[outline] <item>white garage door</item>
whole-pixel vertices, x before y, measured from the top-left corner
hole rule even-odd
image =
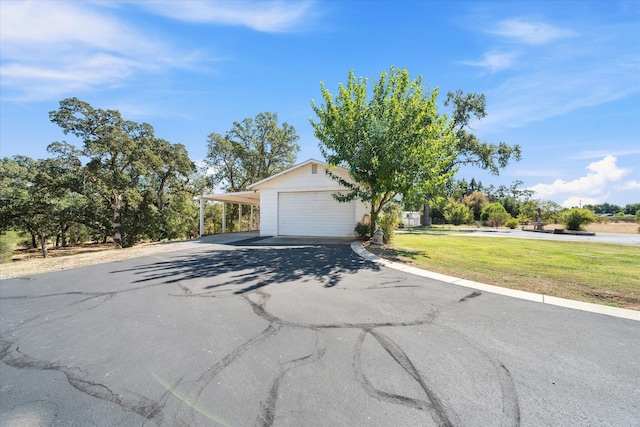
[[[333,199],[332,192],[288,192],[278,194],[278,234],[284,236],[320,236],[343,237],[352,237],[355,224],[355,203],[339,203]]]

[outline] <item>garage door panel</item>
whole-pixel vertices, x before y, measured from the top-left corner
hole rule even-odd
[[[285,236],[338,236],[342,237],[353,236],[353,229],[355,225],[355,203],[339,203],[332,198],[333,192],[288,192],[278,194],[278,234]]]

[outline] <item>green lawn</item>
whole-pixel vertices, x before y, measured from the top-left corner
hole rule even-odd
[[[428,270],[484,283],[532,292],[572,299],[640,310],[640,247],[636,246],[581,242],[563,242],[508,238],[474,237],[454,235],[398,234],[392,244],[381,248],[369,247],[371,251],[387,258],[406,263]]]

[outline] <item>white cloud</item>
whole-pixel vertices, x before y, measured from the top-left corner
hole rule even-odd
[[[601,160],[587,165],[588,172],[585,176],[570,181],[566,181],[559,179],[550,184],[541,183],[528,188],[535,191],[535,196],[542,199],[555,199],[566,198],[562,205],[566,207],[578,206],[576,202],[582,200],[582,204],[589,203],[595,204],[605,202],[609,195],[613,184],[619,182],[622,178],[630,173],[629,169],[622,168],[618,167],[616,163],[617,159],[613,156],[607,156]]]
[[[632,181],[627,181],[618,186],[616,186],[616,190],[622,191],[629,190],[640,190],[640,182],[639,182],[635,180],[630,180]]]
[[[313,14],[312,9],[315,2],[307,1],[244,1],[240,2],[224,1],[207,2],[203,1],[142,1],[137,4],[153,13],[174,19],[190,22],[245,26],[257,31],[268,32],[285,32],[301,28]]]
[[[483,60],[463,62],[468,65],[485,67],[494,70],[513,70],[508,77],[497,86],[483,90],[487,97],[487,118],[471,124],[476,131],[502,132],[506,129],[522,127],[528,124],[563,115],[582,108],[596,106],[637,94],[640,90],[640,59],[637,54],[638,44],[630,41],[637,39],[637,26],[623,24],[580,27],[582,23],[573,21],[578,30],[563,29],[544,23],[512,19],[499,22],[491,32],[519,42],[516,55],[495,54],[498,50],[515,49],[513,44],[506,45],[499,41],[491,45]]]
[[[65,94],[75,93],[79,90],[113,86],[140,71],[157,71],[172,67],[187,68],[199,59],[196,52],[180,52],[162,41],[160,37],[145,34],[111,14],[109,10],[100,7],[101,3],[67,2],[1,2],[0,27],[0,46],[2,53],[0,72],[4,98],[28,100],[47,99]]]
[[[535,45],[548,43],[558,39],[572,36],[574,33],[569,30],[559,28],[552,25],[541,22],[528,22],[519,19],[503,20],[498,23],[496,28],[488,32],[499,35],[522,43]]]
[[[485,53],[483,59],[480,61],[463,61],[462,63],[467,65],[490,69],[493,72],[499,71],[505,69],[511,68],[513,64],[514,58],[514,54],[504,53]]]
[[[556,63],[549,63],[542,67],[538,64],[531,71],[512,77],[496,88],[485,92],[488,100],[487,117],[481,121],[472,123],[472,127],[477,131],[484,130],[498,131],[508,128],[516,128],[535,122],[562,115],[581,108],[597,106],[640,92],[640,81],[637,77],[640,72],[639,60],[620,57],[617,61],[611,58],[604,58],[598,63],[592,62],[582,63],[583,72],[577,72],[574,67],[562,62]],[[627,64],[624,68],[621,63]]]

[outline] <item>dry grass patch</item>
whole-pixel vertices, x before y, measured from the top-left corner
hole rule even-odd
[[[45,259],[39,249],[20,250],[15,252],[11,262],[0,264],[0,279],[5,279],[62,270],[144,256],[182,249],[193,242],[186,241],[184,242],[154,243],[143,243],[130,248],[120,249],[115,249],[113,244],[89,244],[63,248],[49,248],[49,256]]]

